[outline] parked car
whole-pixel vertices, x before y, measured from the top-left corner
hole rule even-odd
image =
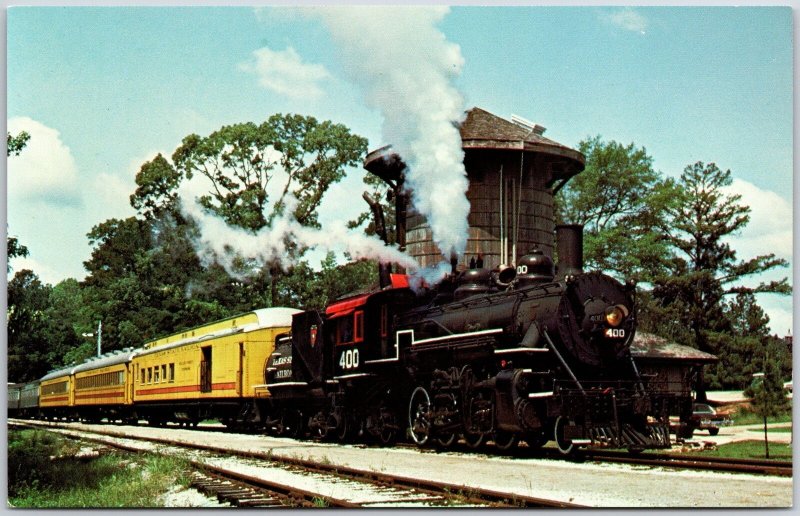
[[[693,403],[692,425],[693,429],[708,430],[709,434],[713,436],[718,434],[721,426],[731,425],[733,422],[727,414],[718,414],[716,410],[710,405],[705,403]]]

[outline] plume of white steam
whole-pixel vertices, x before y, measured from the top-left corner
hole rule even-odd
[[[331,223],[323,230],[303,226],[292,217],[296,200],[292,197],[287,198],[286,215],[274,220],[271,227],[266,227],[255,233],[243,229],[230,226],[217,216],[210,214],[191,197],[184,194],[182,198],[182,211],[199,225],[199,235],[194,244],[200,259],[206,264],[216,262],[223,266],[231,276],[242,278],[248,276],[254,270],[243,271],[240,266],[242,260],[253,263],[253,268],[258,269],[269,263],[277,263],[285,270],[296,263],[289,253],[284,243],[287,239],[301,246],[336,252],[348,252],[356,259],[373,259],[383,262],[395,262],[410,268],[419,266],[413,258],[386,244],[377,238],[368,236],[360,231],[349,230],[342,221]]]
[[[468,182],[464,168],[460,134],[456,123],[464,118],[464,103],[460,94],[449,82],[460,73],[464,62],[459,46],[446,40],[444,35],[436,26],[450,10],[443,6],[359,6],[316,7],[304,11],[320,18],[329,29],[349,79],[361,87],[369,105],[380,110],[383,115],[383,137],[405,161],[407,185],[413,191],[412,202],[415,209],[426,217],[439,250],[449,259],[451,252],[461,256],[465,252],[468,224],[469,202],[466,197]]]
[[[436,285],[451,273],[452,267],[449,262],[443,261],[435,265],[429,266],[425,268],[413,270],[409,272],[409,285],[416,293],[425,287]]]

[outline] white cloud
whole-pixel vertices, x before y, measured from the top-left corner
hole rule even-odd
[[[776,257],[786,259],[790,264],[790,268],[777,268],[762,274],[744,280],[742,284],[749,287],[755,287],[762,282],[776,281],[788,277],[791,284],[792,272],[791,268],[793,237],[793,209],[791,203],[775,192],[762,189],[747,181],[735,178],[730,186],[723,188],[724,192],[729,195],[735,194],[742,195],[739,204],[748,206],[751,210],[749,223],[739,234],[730,236],[727,240],[735,251],[739,260],[744,260],[767,254],[774,253]],[[757,298],[759,304],[769,316],[771,332],[783,337],[793,324],[793,297],[771,294],[759,294]]]
[[[769,323],[770,333],[775,334],[781,337],[786,336],[790,331],[794,334],[792,330],[793,324],[793,313],[792,298],[789,296],[783,296],[771,294],[758,294],[757,301],[760,307],[766,312],[770,319]]]
[[[648,25],[648,19],[640,13],[629,7],[625,8],[616,12],[608,16],[609,21],[613,24],[628,31],[637,32],[644,35]]]
[[[253,60],[238,64],[240,69],[257,76],[260,84],[267,89],[291,98],[320,98],[323,94],[323,90],[318,84],[331,76],[323,65],[311,63],[305,63],[292,46],[282,51],[276,51],[266,47],[253,51]]]
[[[63,271],[58,271],[44,263],[29,257],[18,257],[11,260],[10,263],[12,270],[7,275],[8,282],[13,278],[15,274],[25,269],[33,271],[38,277],[40,281],[44,284],[56,285],[67,277],[63,273]]]
[[[31,137],[19,156],[8,157],[8,195],[21,201],[32,202],[40,202],[57,206],[80,206],[81,203],[77,165],[69,147],[62,142],[60,132],[28,117],[15,117],[8,120],[8,130],[13,136],[22,131],[28,132]]]
[[[742,195],[739,203],[750,208],[750,221],[740,234],[731,236],[728,240],[736,251],[738,259],[745,259],[774,252],[777,257],[789,260],[792,258],[793,212],[791,203],[776,193],[768,190],[764,190],[749,182],[736,178],[724,191],[728,195],[735,194]]]

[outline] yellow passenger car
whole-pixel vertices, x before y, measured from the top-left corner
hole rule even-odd
[[[277,337],[290,331],[292,315],[299,311],[289,308],[269,308],[257,310],[148,342],[134,356],[132,362],[133,398],[138,416],[157,424],[173,421],[196,425],[201,419],[216,418],[227,424],[256,423],[260,421],[254,401],[255,392],[254,385],[264,385],[267,361],[274,348]]]
[[[40,396],[39,405],[41,413],[45,418],[50,419],[71,418],[75,416],[73,408],[74,402],[74,384],[72,380],[72,371],[74,367],[52,371],[40,379]]]
[[[92,359],[74,368],[72,372],[74,387],[74,405],[77,413],[88,421],[98,421],[103,418],[128,420],[134,416],[131,407],[133,396],[132,376],[130,370],[131,361],[136,352],[129,348],[97,358]]]

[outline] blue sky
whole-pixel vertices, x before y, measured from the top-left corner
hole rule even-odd
[[[342,123],[369,139],[371,149],[386,144],[382,112],[366,101],[367,87],[355,78],[329,25],[291,9],[235,7],[161,8],[20,7],[7,10],[7,121],[10,132],[25,129],[37,136],[21,156],[8,161],[8,229],[32,251],[29,259],[12,261],[13,269],[32,268],[47,283],[85,275],[82,265],[91,252],[85,234],[105,219],[134,215],[127,199],[135,187],[133,179],[140,166],[159,152],[169,156],[188,133],[207,134],[228,123],[262,121],[275,112],[294,112]],[[751,226],[733,240],[741,259],[771,251],[792,260],[793,121],[792,14],[788,7],[522,7],[456,7],[434,19],[434,28],[459,50],[463,61],[450,83],[463,97],[465,107],[478,106],[506,118],[515,113],[547,127],[546,136],[572,147],[591,134],[645,147],[660,172],[673,177],[694,161],[714,162],[733,173],[735,190],[753,210]],[[353,216],[361,210],[361,170],[352,170],[347,180],[330,192],[322,221]],[[772,318],[774,331],[783,334],[792,324],[790,299],[763,295],[760,300]],[[428,59],[423,44],[408,39],[408,61]],[[379,28],[397,23],[377,10],[365,18]],[[772,276],[791,276],[791,269],[782,269]],[[280,80],[291,78],[289,90]]]

